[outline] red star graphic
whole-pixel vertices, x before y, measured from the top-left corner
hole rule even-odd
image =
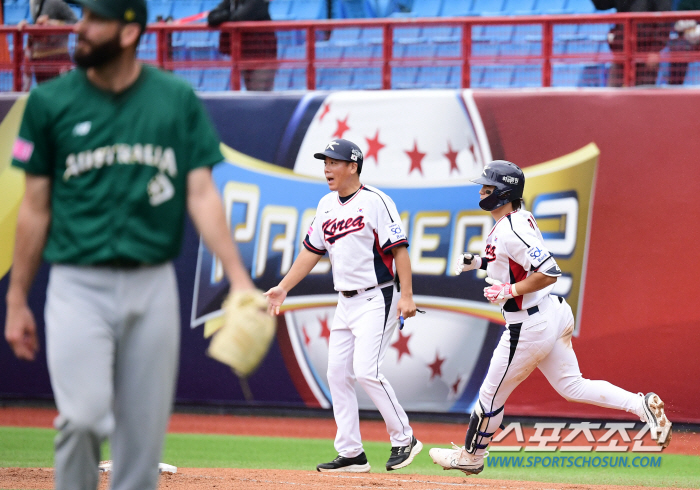
[[[474,161],[476,161],[475,148],[473,143],[471,143],[469,147],[469,150],[473,157]]]
[[[456,158],[457,160],[458,153],[453,150],[449,141],[448,142],[448,152],[444,154],[449,161],[450,163],[450,174],[451,174],[453,170],[457,170],[458,174],[459,172],[459,167],[458,169]]]
[[[349,116],[350,115],[346,116],[344,120],[337,119],[338,126],[336,131],[333,135],[333,137],[342,138],[344,133],[345,132],[350,129],[348,125],[347,126],[347,121],[349,117]]]
[[[379,165],[378,164],[378,152],[386,146],[379,141],[378,134],[379,130],[378,129],[373,139],[365,138],[367,142],[369,147],[365,155],[365,160],[371,157],[375,158],[375,164]]]
[[[399,362],[403,354],[407,354],[410,358],[411,354],[408,346],[408,342],[412,334],[409,334],[404,336],[401,330],[398,330],[399,336],[397,341],[390,346],[397,349],[398,353],[398,360]]]
[[[321,325],[321,329],[320,336],[321,338],[325,338],[327,343],[329,342],[330,332],[330,330],[328,326],[328,317],[326,317],[322,319],[318,318]]]
[[[452,391],[456,394],[457,394],[460,382],[461,382],[462,378],[458,376],[455,382],[452,386]]]
[[[307,332],[305,325],[302,326],[302,331],[304,339],[304,343],[308,346],[311,340]]]
[[[324,107],[323,111],[320,116],[319,119],[319,121],[323,121],[324,117],[330,112],[330,104],[326,104]]]
[[[436,376],[442,376],[441,369],[441,367],[445,360],[445,358],[439,358],[439,355],[436,351],[436,357],[435,361],[431,364],[428,364],[428,366],[431,370],[431,380]]]
[[[426,154],[418,151],[417,146],[417,142],[418,141],[414,140],[414,147],[412,151],[405,151],[411,160],[411,166],[409,172],[410,176],[411,172],[417,169],[423,175],[421,164],[422,160]]]

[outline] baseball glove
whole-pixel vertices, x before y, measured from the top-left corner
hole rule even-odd
[[[222,327],[214,334],[207,353],[211,357],[230,366],[239,377],[247,377],[256,369],[268,351],[275,332],[275,319],[267,314],[267,301],[260,290],[234,290],[223,303],[224,314]]]

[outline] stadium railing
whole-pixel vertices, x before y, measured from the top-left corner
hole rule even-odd
[[[662,13],[430,18],[367,19],[225,23],[216,31],[203,24],[151,23],[139,44],[138,58],[182,76],[200,90],[245,90],[246,77],[252,70],[275,80],[268,80],[273,90],[322,89],[482,88],[664,85],[700,85],[700,11]],[[69,33],[69,49],[73,49],[75,38],[70,27],[2,26],[0,40],[0,91],[24,91],[31,87],[37,72],[71,68],[66,61],[36,60],[29,56],[29,39]]]

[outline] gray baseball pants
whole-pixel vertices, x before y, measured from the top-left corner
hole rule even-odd
[[[114,490],[155,490],[158,480],[158,466],[171,410],[178,364],[180,328],[178,295],[173,265],[168,263],[156,266],[145,266],[131,269],[64,265],[53,265],[50,275],[45,312],[48,366],[55,399],[59,413],[54,423],[59,432],[55,440],[55,489],[60,490],[96,490],[99,479],[100,444],[109,437],[113,467],[110,486]]]

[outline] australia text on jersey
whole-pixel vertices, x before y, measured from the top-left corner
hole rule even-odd
[[[146,165],[158,168],[161,173],[165,173],[172,177],[177,176],[177,165],[174,150],[169,147],[164,148],[150,144],[116,144],[82,152],[69,154],[66,159],[66,169],[63,176],[64,181],[92,170],[115,164],[127,165],[132,164]]]

